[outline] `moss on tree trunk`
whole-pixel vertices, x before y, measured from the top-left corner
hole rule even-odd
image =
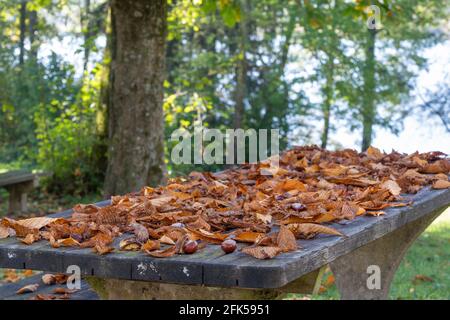
[[[165,174],[164,154],[163,95],[163,87],[165,63],[165,49],[167,4],[165,0],[148,1],[144,0],[113,0],[111,4],[112,20],[112,57],[110,77],[111,85],[111,95],[108,108],[109,140],[108,165],[105,182],[105,195],[120,194],[137,190],[146,185],[156,185],[163,182]]]

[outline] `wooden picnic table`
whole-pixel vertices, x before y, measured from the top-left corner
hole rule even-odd
[[[269,299],[276,298],[285,293],[317,293],[324,268],[329,265],[335,277],[336,284],[342,299],[387,299],[391,281],[407,249],[432,221],[450,205],[450,189],[432,191],[428,186],[415,195],[404,195],[414,201],[411,206],[386,209],[386,214],[378,217],[360,216],[351,221],[330,224],[348,236],[344,237],[328,236],[323,235],[311,240],[299,240],[300,250],[279,255],[269,260],[258,260],[238,251],[225,255],[218,245],[210,245],[193,255],[178,255],[168,258],[154,258],[139,252],[114,252],[103,256],[93,253],[91,249],[63,248],[51,248],[46,240],[28,246],[11,237],[0,241],[0,267],[9,268],[43,270],[53,272],[66,272],[68,266],[77,265],[92,287],[104,299]],[[374,269],[380,269],[380,288],[368,287],[368,280]],[[64,217],[70,215],[71,209],[51,216]],[[118,249],[118,242],[127,234],[115,240],[114,246]],[[96,205],[107,205],[110,201],[103,201]]]
[[[3,187],[7,189],[9,193],[9,201],[8,214],[16,213],[21,212],[27,212],[27,195],[33,188],[38,186],[39,181],[38,179],[38,175],[24,170],[15,170],[0,174],[0,187]]]

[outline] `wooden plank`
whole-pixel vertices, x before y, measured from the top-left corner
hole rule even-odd
[[[23,171],[12,171],[2,174],[0,174],[0,187],[8,186],[16,184],[18,184],[26,182],[31,182],[37,179],[37,175],[34,174],[29,172]]]
[[[0,178],[1,180],[16,176],[27,175],[25,174],[30,174],[30,172],[26,170],[10,170],[12,171],[5,172],[0,174]]]
[[[187,284],[201,284],[212,286],[255,288],[279,288],[296,279],[329,263],[337,258],[355,249],[379,238],[406,224],[431,213],[437,209],[450,205],[450,189],[430,191],[428,187],[412,198],[416,201],[412,207],[393,208],[386,210],[386,215],[379,217],[359,217],[349,223],[335,223],[330,225],[349,236],[345,238],[330,236],[320,236],[315,239],[298,241],[302,250],[279,255],[272,260],[258,260],[239,252],[227,255],[223,254],[219,246],[210,246],[193,255],[183,255],[161,259],[150,257],[142,253],[127,253],[119,252],[103,256],[95,255],[90,250],[66,249],[55,249],[45,246],[28,247],[12,239],[0,240],[0,267],[13,265],[19,268],[24,264],[23,268],[30,266],[36,269],[42,269],[59,272],[65,272],[68,265],[75,264],[80,266],[83,274],[92,274],[98,277],[148,281],[158,281]],[[16,256],[7,258],[11,254]]]

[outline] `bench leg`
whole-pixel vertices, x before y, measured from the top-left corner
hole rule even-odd
[[[24,192],[20,195],[20,208],[21,212],[26,212],[28,211],[27,200],[27,196],[28,194]]]
[[[21,192],[18,187],[14,186],[8,188],[9,194],[9,201],[8,214],[10,214],[17,213],[21,211]]]
[[[340,294],[342,300],[357,300],[368,299],[372,300],[387,299],[388,297],[390,286],[396,271],[408,249],[415,240],[427,227],[445,209],[440,209],[431,214],[418,219],[403,226],[398,229],[331,262],[330,266],[335,278],[336,285]]]
[[[158,299],[177,300],[185,299],[194,300],[262,300],[281,299],[288,293],[307,293],[305,294],[317,293],[320,286],[321,279],[325,268],[323,267],[303,276],[280,288],[268,289],[223,288],[217,287],[209,287],[201,285],[185,285],[156,282],[135,281],[129,280],[107,279],[95,277],[87,277],[86,280],[89,283],[93,290],[97,292],[101,299],[146,300],[154,300]]]
[[[28,212],[27,199],[27,194],[34,186],[33,182],[26,182],[28,183],[23,183],[11,186],[7,188],[9,193],[9,203],[8,214],[12,214],[22,212]]]

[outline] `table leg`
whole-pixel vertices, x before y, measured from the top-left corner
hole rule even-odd
[[[330,263],[331,269],[335,277],[336,285],[341,296],[341,299],[348,300],[375,299],[387,299],[391,283],[397,269],[410,246],[435,218],[441,214],[445,207],[405,225],[388,234],[357,249],[337,259]]]
[[[107,279],[95,277],[87,277],[86,280],[90,285],[93,290],[97,292],[101,299],[140,300],[154,300],[158,299],[179,300],[183,299],[196,300],[262,300],[281,299],[288,293],[317,293],[324,268],[320,268],[280,288],[264,289],[229,288],[213,287],[209,287],[201,285],[185,285],[156,282],[152,282],[112,279]]]
[[[181,300],[185,299],[190,300],[257,300],[265,300],[276,299],[281,293],[269,289],[265,290],[258,290],[234,288],[227,288],[209,287],[198,285],[185,285],[165,283],[125,280],[96,278],[94,277],[89,277],[85,279],[91,286],[93,290],[97,292],[101,299],[114,300]]]

